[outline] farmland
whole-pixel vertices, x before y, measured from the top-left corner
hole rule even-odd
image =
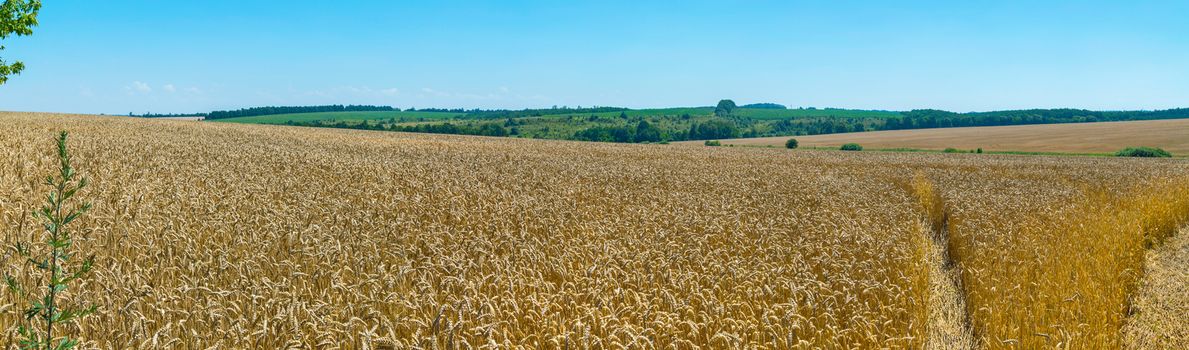
[[[6,247],[37,232],[28,214],[44,198],[43,178],[55,167],[52,139],[60,129],[71,131],[76,167],[93,182],[80,196],[92,200],[95,209],[74,224],[82,228],[73,242],[80,255],[96,255],[95,276],[66,292],[65,299],[99,304],[99,312],[68,331],[97,348],[372,348],[387,343],[399,348],[985,348],[1113,348],[1159,344],[1183,345],[1187,339],[1150,340],[1159,329],[1185,329],[1185,318],[1158,306],[1186,302],[1162,293],[1177,275],[1162,269],[1151,253],[1185,237],[1175,233],[1189,218],[1189,163],[1184,160],[827,151],[594,143],[49,114],[0,113],[0,216]],[[18,315],[7,306],[0,321],[10,326]],[[19,274],[15,260],[6,254],[6,273]]]
[[[869,149],[908,149],[941,150],[951,147],[966,150],[982,148],[988,151],[1021,152],[1044,152],[1108,154],[1130,146],[1160,147],[1176,155],[1189,155],[1189,120],[1185,119],[1163,120],[1062,124],[907,130],[884,131],[805,136],[796,137],[802,147],[836,148],[845,143],[858,143]],[[731,139],[720,141],[725,145],[762,146],[783,147],[788,137],[769,137],[771,138]]]
[[[1068,124],[1121,121],[1172,120],[1189,118],[1189,109],[1121,111],[1097,111],[1074,109],[1041,109],[959,113],[937,110],[892,111],[827,108],[788,108],[775,104],[758,104],[719,111],[717,107],[690,107],[639,109],[611,107],[527,109],[521,110],[489,110],[437,109],[401,112],[390,106],[328,106],[260,107],[229,111],[210,112],[220,121],[428,133],[630,143],[648,143],[739,138],[760,138],[849,133],[882,130],[906,130],[965,127],[1023,125]],[[276,111],[311,110],[320,111],[328,108],[339,110],[347,108],[366,110],[362,112],[304,113],[275,114]],[[250,117],[225,118],[229,115],[254,115]],[[765,139],[740,143],[764,144]],[[730,100],[722,100],[720,104],[730,105]]]
[[[689,134],[691,127],[712,121],[725,122],[724,118],[715,118],[713,107],[678,107],[634,110],[618,108],[606,108],[613,110],[556,108],[539,110],[450,112],[434,111],[375,111],[296,113],[215,119],[221,122],[277,124],[381,130],[414,131],[406,128],[451,125],[450,131],[436,130],[415,130],[421,132],[499,136],[509,136],[527,138],[624,142],[646,142],[635,137],[624,138],[580,136],[584,130],[620,130],[634,134],[641,121],[656,129],[656,137],[647,141],[677,140],[701,136]],[[790,120],[817,121],[828,120],[831,128],[835,122],[845,123],[851,120],[883,119],[898,116],[896,112],[837,109],[761,109],[741,108],[736,111],[738,120],[728,122],[731,130],[722,135],[735,136],[758,136],[788,131],[774,130],[774,125],[791,128]],[[495,133],[478,132],[479,128],[498,129]]]

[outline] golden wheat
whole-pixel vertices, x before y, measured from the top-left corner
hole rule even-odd
[[[28,213],[44,191],[38,183],[54,164],[49,144],[58,130],[70,130],[77,168],[94,181],[83,195],[96,206],[79,224],[76,248],[97,257],[95,276],[66,296],[100,304],[99,312],[71,331],[92,348],[771,348],[944,348],[934,338],[986,347],[1043,345],[1071,347],[1118,344],[1128,301],[1142,275],[1144,249],[1168,236],[1189,211],[1183,202],[1189,165],[1179,161],[918,154],[813,152],[581,143],[55,115],[0,113],[0,213],[6,245],[33,234]],[[0,320],[7,327],[17,317],[11,304]]]

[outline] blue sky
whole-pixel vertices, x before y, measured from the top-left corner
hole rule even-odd
[[[265,105],[376,104],[410,107],[518,108],[560,105],[647,107],[711,105],[721,98],[802,106],[884,109],[937,108],[958,111],[1028,108],[1153,109],[1189,106],[1189,2],[1185,1],[443,1],[54,1],[46,1],[33,36],[7,39],[0,58],[25,61],[27,70],[0,87],[0,110],[100,113],[191,112]]]

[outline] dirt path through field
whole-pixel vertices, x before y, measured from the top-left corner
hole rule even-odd
[[[1184,321],[1189,319],[1189,226],[1185,226],[1177,235],[1170,238],[1162,245],[1148,252],[1146,266],[1147,273],[1141,286],[1132,303],[1133,312],[1123,329],[1123,336],[1126,347],[1133,349],[1189,349],[1189,322]]]
[[[944,200],[935,189],[933,182],[918,172],[909,187],[910,194],[919,201],[923,222],[921,242],[924,250],[923,257],[928,270],[928,301],[927,338],[924,343],[926,349],[974,349],[976,345],[961,283],[959,265],[950,253],[949,230],[950,211]]]
[[[935,233],[931,240],[932,246],[927,256],[930,263],[929,325],[928,340],[926,344],[926,349],[975,349],[975,344],[969,317],[966,311],[965,299],[960,283],[960,272],[957,266],[951,259],[948,252],[948,235],[943,225],[941,230]]]

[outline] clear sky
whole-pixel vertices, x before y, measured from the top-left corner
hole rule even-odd
[[[0,110],[100,113],[189,112],[267,105],[376,104],[409,107],[521,108],[560,105],[646,107],[711,105],[723,97],[742,103],[773,102],[785,105],[899,110],[928,107],[959,111],[1026,108],[1153,109],[1189,106],[1189,1],[511,1],[192,1],[46,0],[33,36],[7,39],[0,58],[25,61],[27,70],[0,87]]]

